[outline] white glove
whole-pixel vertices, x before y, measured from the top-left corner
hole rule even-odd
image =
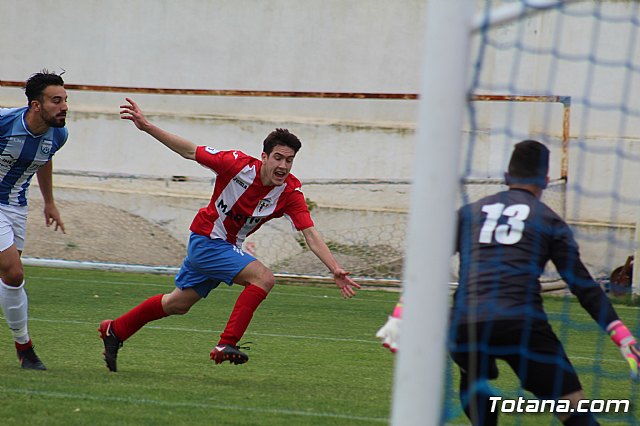
[[[399,329],[400,331],[401,318],[389,316],[387,322],[377,331],[376,336],[377,338],[381,339],[383,346],[387,348],[394,353],[397,351],[398,347]]]

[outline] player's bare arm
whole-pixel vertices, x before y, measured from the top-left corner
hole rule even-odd
[[[53,195],[52,172],[53,168],[51,160],[37,170],[36,174],[40,190],[42,194],[44,203],[44,214],[46,226],[49,227],[55,224],[54,231],[60,230],[65,233],[65,227],[55,203]]]
[[[349,273],[340,266],[319,233],[313,226],[302,231],[307,244],[311,250],[329,269],[332,272],[336,285],[340,288],[343,298],[352,298],[355,294],[355,288],[360,288],[362,287],[349,277]]]
[[[186,139],[166,131],[154,125],[147,120],[139,106],[131,98],[125,98],[128,104],[121,105],[120,115],[121,119],[131,120],[138,129],[147,133],[166,146],[186,159],[195,160],[196,150],[196,145],[190,141]]]

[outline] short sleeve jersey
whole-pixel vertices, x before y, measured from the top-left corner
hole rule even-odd
[[[30,132],[26,124],[25,117],[28,107],[0,109],[0,204],[19,206],[27,206],[28,190],[32,177],[38,169],[49,161],[53,156],[65,143],[68,137],[67,127],[57,128],[51,127],[43,135],[35,135]]]
[[[500,319],[522,319],[530,317],[546,320],[541,294],[540,278],[548,261],[552,261],[558,271],[585,308],[600,325],[605,326],[618,318],[606,296],[593,279],[580,259],[579,249],[571,230],[565,221],[531,193],[521,189],[510,189],[484,198],[462,207],[458,212],[457,250],[460,254],[460,269],[459,286],[454,297],[453,318],[461,323],[490,321]]]
[[[199,146],[196,151],[196,161],[214,171],[217,175],[211,200],[208,206],[200,209],[194,219],[190,228],[192,232],[215,239],[222,239],[240,247],[247,236],[259,229],[261,225],[272,219],[285,216],[290,220],[295,229],[300,231],[314,226],[301,188],[301,184],[295,176],[289,174],[282,186],[264,186],[259,178],[262,161],[238,151],[219,151],[211,147]]]

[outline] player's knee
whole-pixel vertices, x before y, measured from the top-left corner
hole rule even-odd
[[[177,298],[172,297],[169,295],[163,298],[162,306],[163,310],[168,316],[175,315],[183,315],[189,312],[190,309],[193,304],[190,300],[184,300]]]
[[[497,425],[498,418],[498,414],[497,410],[492,409],[491,397],[499,393],[491,387],[486,379],[479,379],[469,386],[464,387],[465,390],[461,390],[460,395],[460,399],[462,407],[466,415],[472,422],[472,424],[491,425]]]
[[[271,271],[265,268],[265,272],[261,275],[259,279],[255,284],[256,285],[257,285],[268,293],[275,285],[275,277]]]
[[[183,315],[189,312],[192,305],[183,301],[169,300],[168,303],[163,304],[163,309],[167,315]]]
[[[591,426],[599,424],[591,412],[582,412],[578,410],[580,402],[586,398],[583,389],[563,395],[560,399],[563,400],[569,400],[571,408],[575,412],[564,414],[558,414],[559,419],[564,425],[573,426]]]
[[[24,272],[21,266],[13,266],[3,271],[2,276],[2,281],[9,286],[15,287],[19,286],[23,283],[24,279]]]
[[[167,312],[165,312],[169,315],[183,315],[189,312],[191,306],[183,305],[176,305],[178,306],[174,306],[171,313]]]

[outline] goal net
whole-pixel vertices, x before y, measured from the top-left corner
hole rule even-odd
[[[568,222],[580,247],[583,261],[596,280],[609,294],[619,315],[636,335],[640,333],[640,316],[637,308],[630,306],[632,287],[630,283],[610,283],[611,272],[633,255],[637,246],[638,195],[636,186],[640,156],[640,102],[634,94],[640,83],[639,2],[633,1],[547,2],[547,10],[537,11],[530,7],[542,2],[515,2],[485,1],[477,19],[497,19],[495,24],[482,26],[473,37],[470,73],[470,100],[467,107],[460,165],[463,181],[491,178],[504,171],[514,144],[527,138],[543,141],[551,150],[551,185],[545,192],[543,200]],[[616,348],[560,282],[557,294],[546,298],[545,305],[554,330],[562,342],[581,380],[587,398],[599,401],[591,407],[598,419],[605,424],[637,424],[639,412],[634,403],[639,393],[629,378],[628,368]],[[459,375],[457,366],[449,361],[447,370],[444,423],[459,424],[467,421],[459,402],[458,387]],[[506,400],[535,399],[532,394],[524,390],[507,364],[499,362],[500,378],[489,383],[492,393]],[[507,404],[500,416],[501,424],[558,424],[551,413],[532,414]],[[468,202],[499,189],[488,180],[482,183],[479,193],[461,187],[461,202]],[[526,13],[501,22],[494,13],[518,6]],[[479,93],[504,97],[514,101],[487,104],[472,97]],[[605,401],[632,400],[629,411],[608,408]],[[558,273],[551,266],[545,275],[548,280],[558,280]],[[523,106],[521,94],[531,95],[531,102]]]
[[[67,233],[63,235],[46,229],[42,215],[42,201],[35,183],[29,205],[28,234],[25,249],[26,263],[57,266],[113,269],[148,272],[175,273],[183,261],[191,223],[197,211],[209,203],[215,180],[213,172],[210,179],[184,176],[154,177],[57,171],[54,177],[56,202],[66,224]],[[307,198],[313,219],[327,244],[339,262],[349,269],[352,276],[369,286],[398,287],[401,278],[406,230],[406,209],[384,210],[365,209],[355,204],[343,203],[337,208]],[[332,282],[326,267],[308,248],[301,233],[295,231],[288,219],[280,218],[266,223],[245,241],[243,249],[255,256],[280,276],[302,282]],[[354,184],[346,180],[331,182],[310,182],[302,187],[328,186],[339,192],[353,190]],[[401,192],[406,192],[407,182],[365,182],[366,187],[392,187]]]

